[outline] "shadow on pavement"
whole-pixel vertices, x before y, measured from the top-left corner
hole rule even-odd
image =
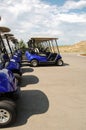
[[[69,64],[68,63],[64,63],[63,67],[64,66],[69,66]]]
[[[27,66],[31,65],[28,63],[22,63],[21,67]]]
[[[39,81],[38,77],[37,77],[33,75],[23,75],[21,81],[20,87],[26,87],[26,85],[33,84],[37,84]]]
[[[56,67],[56,65],[50,64],[42,64],[38,66],[36,67]],[[58,67],[58,66],[57,65],[57,67]]]
[[[35,69],[28,67],[30,68],[22,68],[22,73],[31,72],[35,71],[33,70]]]
[[[18,111],[18,115],[17,120],[13,127],[14,127],[26,124],[28,119],[33,115],[37,114],[41,114],[47,112],[47,111],[49,107],[49,101],[46,95],[42,91],[38,90],[25,90],[21,92],[22,95],[20,99],[17,104]]]

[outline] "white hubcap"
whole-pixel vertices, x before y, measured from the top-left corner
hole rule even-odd
[[[5,123],[9,120],[10,116],[9,112],[4,109],[0,109],[0,123]]]
[[[33,64],[33,66],[37,66],[37,62],[34,61]]]
[[[62,61],[60,60],[59,59],[58,65],[62,65]]]

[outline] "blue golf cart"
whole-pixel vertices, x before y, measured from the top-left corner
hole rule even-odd
[[[13,44],[16,44],[16,41],[18,44],[17,38],[16,40],[13,36],[15,35],[8,33],[6,34],[4,34],[4,38],[5,38],[9,48],[11,55],[11,59],[14,59],[16,62],[21,63],[21,55],[20,50],[17,50],[17,48],[14,52],[12,49],[10,45],[10,42],[8,41],[12,41]]]
[[[26,58],[30,64],[31,66],[35,67],[41,64],[46,64],[44,65],[50,64],[54,65],[63,66],[63,62],[62,57],[60,54],[60,53],[57,42],[58,38],[31,38],[28,43],[28,49],[25,53]],[[42,45],[45,44],[45,46]],[[47,50],[48,47],[48,52]]]
[[[0,35],[0,39],[2,47],[1,50],[3,48],[2,52],[3,56],[3,60],[4,66],[5,68],[10,70],[11,72],[12,70],[12,74],[13,72],[18,81],[20,81],[22,73],[21,68],[21,64],[20,66],[19,60],[22,58],[18,55],[14,55],[11,49],[11,47],[9,43],[8,36],[11,36],[13,34],[3,34],[5,35]],[[6,30],[11,30],[9,28],[5,27],[0,27],[0,29],[2,33],[2,34],[6,32],[8,31]],[[7,47],[6,47],[7,45],[10,51],[11,55],[9,56],[7,49]],[[3,41],[4,37],[7,42],[6,42]],[[6,45],[4,44],[6,43]]]
[[[2,48],[4,47],[5,50],[5,47],[3,43],[1,42],[3,42],[1,37],[1,33],[0,35],[0,127],[7,127],[8,125],[12,125],[13,122],[15,122],[17,114],[16,109],[16,104],[15,100],[17,100],[19,98],[20,94],[20,87],[19,89],[18,85],[17,81],[18,82],[16,78],[10,69],[4,68],[3,64],[4,62],[2,56]],[[8,28],[4,27],[0,27],[0,32],[6,32],[11,31]],[[5,56],[4,54],[5,58],[9,58],[6,54]],[[7,51],[4,52],[7,54]]]

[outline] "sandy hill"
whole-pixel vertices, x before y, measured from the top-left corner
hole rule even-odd
[[[86,41],[81,41],[81,42],[73,44],[74,45],[71,45],[59,46],[60,52],[64,53],[65,52],[75,52],[80,53],[78,52],[82,53],[86,53]]]

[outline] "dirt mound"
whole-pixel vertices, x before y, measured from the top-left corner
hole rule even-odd
[[[86,41],[81,41],[81,42],[73,44],[74,45],[70,45],[60,46],[59,48],[61,52],[75,52],[86,53]]]

